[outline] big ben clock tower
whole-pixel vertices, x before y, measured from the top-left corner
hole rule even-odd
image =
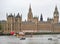
[[[32,21],[33,17],[32,13],[31,4],[29,7],[28,17],[28,21]]]
[[[54,23],[58,23],[59,19],[59,13],[56,5],[54,13]]]

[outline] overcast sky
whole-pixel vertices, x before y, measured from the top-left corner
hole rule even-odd
[[[23,20],[27,19],[27,17],[29,6],[31,3],[32,13],[33,11],[33,16],[38,16],[40,19],[41,12],[42,14],[44,19],[42,20],[46,21],[48,17],[51,18],[53,18],[53,13],[56,5],[57,5],[59,13],[60,13],[60,0],[0,0],[0,20],[6,20],[6,13],[10,14],[11,13],[14,15],[15,12],[16,16],[19,11],[20,15],[22,14],[22,18]],[[60,17],[60,14],[59,15]]]

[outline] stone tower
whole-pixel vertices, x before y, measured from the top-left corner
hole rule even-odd
[[[59,19],[59,13],[56,5],[54,13],[54,23],[58,23]]]
[[[30,4],[29,8],[28,17],[28,21],[32,21],[33,19],[32,11],[31,6]]]
[[[16,26],[16,31],[19,32],[21,31],[21,27],[22,15],[20,17],[20,14],[18,13],[15,20],[16,20],[15,23],[16,21],[15,28]]]
[[[14,20],[14,15],[13,17],[12,13],[8,16],[7,17],[7,31],[10,32],[14,30],[13,26]]]

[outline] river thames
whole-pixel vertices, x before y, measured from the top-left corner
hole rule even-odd
[[[18,38],[15,36],[0,36],[0,44],[60,44],[60,34],[56,35],[34,35],[31,37],[26,37],[26,39],[24,40],[20,40],[20,38]],[[52,38],[52,40],[49,40],[49,38]]]

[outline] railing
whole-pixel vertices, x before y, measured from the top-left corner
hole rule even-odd
[[[35,35],[43,35],[54,34],[60,34],[60,32],[26,32],[25,35],[32,35],[30,34]]]

